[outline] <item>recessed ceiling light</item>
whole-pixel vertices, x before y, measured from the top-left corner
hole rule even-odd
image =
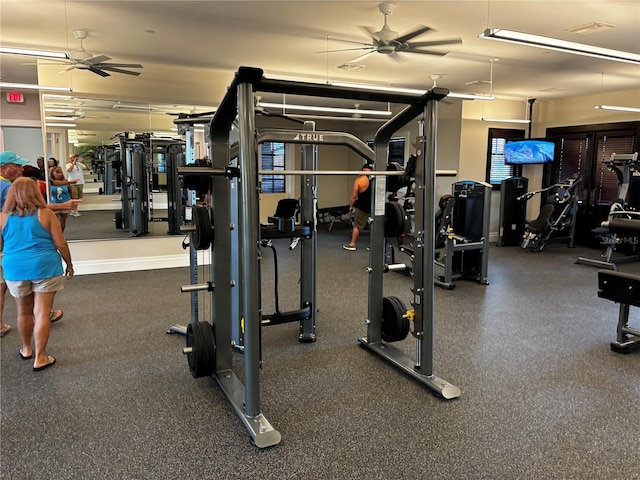
[[[617,27],[617,25],[607,23],[603,22],[597,22],[593,21],[595,22],[591,22],[567,28],[566,31],[572,32],[577,34],[586,35],[602,31],[611,29]]]

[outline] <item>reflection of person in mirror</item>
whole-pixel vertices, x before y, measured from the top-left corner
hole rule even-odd
[[[71,200],[70,186],[75,182],[65,179],[63,171],[61,167],[57,166],[52,168],[49,173],[50,183],[49,191],[51,204],[60,204]],[[67,215],[73,210],[64,209],[66,210],[58,210],[55,212],[60,222],[63,233],[65,231]]]
[[[66,164],[67,178],[70,182],[74,180],[77,182],[69,186],[71,195],[73,199],[83,199],[84,175],[85,170],[89,171],[90,169],[83,158],[78,155],[72,155],[69,160],[69,163]],[[71,216],[77,217],[81,216],[77,209],[70,211]]]
[[[38,177],[39,180],[45,181],[45,174],[46,176],[45,169],[45,164],[44,157],[41,156],[37,158]]]

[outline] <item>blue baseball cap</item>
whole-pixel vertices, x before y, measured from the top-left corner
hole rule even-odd
[[[5,151],[0,153],[0,165],[4,165],[13,164],[23,166],[29,163],[29,161],[20,157],[13,152],[9,151]]]

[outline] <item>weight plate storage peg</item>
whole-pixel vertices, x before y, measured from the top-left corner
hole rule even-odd
[[[212,245],[213,237],[213,225],[209,215],[209,211],[208,208],[201,206],[195,205],[191,207],[192,209],[192,217],[195,224],[195,230],[191,234],[191,238],[192,244],[196,250],[206,250]]]
[[[215,334],[213,326],[207,322],[193,322],[188,324],[186,332],[186,347],[183,351],[187,356],[189,368],[194,378],[205,376],[210,376],[215,372],[216,362],[216,349]]]
[[[410,326],[406,308],[402,301],[398,297],[392,296],[383,298],[383,307],[382,316],[381,335],[382,339],[387,342],[394,342],[404,340],[408,335],[410,331]]]

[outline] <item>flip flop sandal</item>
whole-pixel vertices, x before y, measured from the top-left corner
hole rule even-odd
[[[50,323],[54,323],[63,318],[63,311],[61,310],[57,310],[55,311],[51,311],[50,314]]]
[[[38,367],[33,366],[33,371],[41,371],[55,364],[56,362],[56,358],[52,356],[48,356],[46,364]]]
[[[9,325],[5,325],[0,331],[0,337],[4,336],[7,333],[11,330],[11,326]]]
[[[19,354],[22,359],[25,360],[31,359],[33,356],[33,352],[32,354],[28,356],[24,355],[21,348],[20,350],[19,348]]]

